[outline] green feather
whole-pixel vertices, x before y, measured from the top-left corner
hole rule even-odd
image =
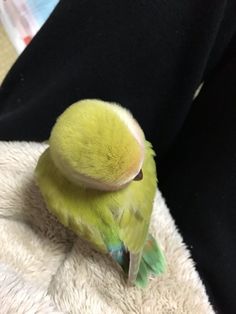
[[[141,288],[145,288],[147,286],[148,282],[148,269],[146,264],[144,260],[142,259],[140,263],[139,270],[135,283],[136,286]]]
[[[149,233],[148,239],[145,246],[144,245],[143,255],[142,257],[150,273],[157,275],[164,273],[166,268],[166,261],[164,256],[156,241],[153,236]]]
[[[139,287],[144,288],[147,286],[149,274],[158,275],[162,274],[165,271],[166,267],[166,261],[164,256],[161,250],[158,246],[155,239],[154,238],[151,234],[149,234],[143,250],[138,272],[137,277],[135,281],[135,285]]]

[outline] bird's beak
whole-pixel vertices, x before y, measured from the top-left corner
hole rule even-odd
[[[143,179],[143,175],[142,168],[137,175],[133,180],[135,181],[139,181]]]

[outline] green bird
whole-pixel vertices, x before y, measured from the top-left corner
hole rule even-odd
[[[65,110],[57,120],[51,132],[49,140],[49,146],[39,158],[35,172],[35,178],[48,209],[65,226],[71,229],[79,236],[91,244],[94,248],[100,252],[108,253],[123,269],[127,276],[129,284],[143,287],[147,286],[149,273],[156,275],[164,272],[166,263],[164,256],[152,235],[148,233],[157,183],[155,162],[154,158],[155,154],[150,143],[146,140],[142,129],[129,111],[118,104],[92,99],[86,99],[73,104]]]

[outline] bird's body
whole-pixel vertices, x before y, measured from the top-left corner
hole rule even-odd
[[[156,175],[154,155],[151,145],[148,141],[143,140],[143,153],[141,153],[142,175],[142,180],[130,180],[115,178],[107,180],[101,179],[103,173],[91,183],[93,174],[86,177],[84,185],[81,181],[85,175],[83,171],[86,167],[82,169],[71,179],[71,171],[63,156],[59,165],[55,160],[57,153],[53,152],[56,144],[51,141],[52,145],[42,154],[38,162],[36,170],[36,180],[39,186],[44,199],[48,208],[59,220],[62,224],[71,229],[78,235],[92,244],[94,248],[101,252],[108,253],[116,260],[129,275],[130,283],[137,283],[142,286],[146,286],[147,276],[148,272],[161,273],[164,269],[164,258],[158,247],[153,251],[152,261],[153,265],[148,265],[148,258],[145,259],[145,252],[151,251],[152,244],[156,245],[155,240],[150,236],[148,236],[148,231],[156,189]],[[119,146],[117,152],[109,148],[110,155],[106,157],[110,161],[111,156],[119,153]],[[101,182],[106,182],[101,188],[97,188]],[[107,154],[107,150],[103,148],[102,154]],[[93,164],[95,161],[88,160],[88,164]],[[90,174],[94,171],[96,175],[96,169],[91,169]],[[99,126],[97,132],[102,128],[107,126]],[[111,185],[111,190],[107,189],[108,185]],[[120,187],[114,189],[115,184]],[[88,138],[84,141],[88,144]],[[99,164],[97,168],[104,166]],[[140,171],[137,167],[136,172]]]

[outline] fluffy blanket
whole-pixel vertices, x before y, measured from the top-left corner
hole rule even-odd
[[[0,142],[0,236],[0,313],[94,313],[98,314],[139,313],[194,313],[198,314],[205,313],[209,314],[213,312],[203,285],[180,235],[176,229],[174,222],[159,191],[157,191],[151,228],[164,250],[167,258],[168,266],[166,274],[151,280],[148,286],[145,290],[127,287],[122,273],[109,257],[99,254],[86,245],[76,236],[60,224],[46,209],[38,189],[34,182],[33,173],[38,157],[45,148],[45,144],[16,142],[9,143]]]

